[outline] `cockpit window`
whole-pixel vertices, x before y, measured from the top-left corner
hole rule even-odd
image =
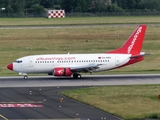
[[[22,63],[22,61],[20,60],[17,60],[13,62],[17,63]]]

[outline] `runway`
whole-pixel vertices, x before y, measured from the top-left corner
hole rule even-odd
[[[152,74],[148,75],[142,74],[131,74],[129,75],[83,75],[81,79],[66,78],[66,77],[59,78],[51,76],[31,76],[26,80],[23,79],[23,76],[13,77],[0,77],[0,119],[8,120],[9,119],[44,119],[69,120],[122,120],[121,118],[114,116],[102,111],[92,107],[76,101],[59,94],[60,92],[65,90],[72,89],[81,88],[91,86],[98,86],[121,85],[125,85],[148,84],[160,84],[160,74]],[[61,101],[62,97],[64,99]]]
[[[63,77],[45,76],[28,76],[28,79],[26,80],[23,79],[23,76],[13,77],[0,77],[0,85],[1,89],[3,87],[45,87],[70,86],[97,86],[116,85],[127,85],[146,84],[160,84],[160,74],[126,74],[121,75],[82,75],[82,78],[80,79],[74,79],[71,77]]]

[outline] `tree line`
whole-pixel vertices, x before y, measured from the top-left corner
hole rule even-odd
[[[81,13],[87,13],[106,12],[133,12],[137,11],[143,12],[143,11],[147,12],[160,11],[160,0],[0,0],[0,8],[1,8],[0,12],[3,13],[7,13],[11,14],[13,13],[17,14],[32,13],[41,14],[45,12],[45,10],[50,9],[61,9],[65,10],[66,13],[70,13],[74,12]]]

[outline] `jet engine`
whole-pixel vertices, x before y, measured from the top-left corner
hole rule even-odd
[[[71,72],[70,68],[54,68],[53,73],[52,75],[57,76],[71,76],[72,74],[72,70]],[[49,75],[51,75],[50,73]]]

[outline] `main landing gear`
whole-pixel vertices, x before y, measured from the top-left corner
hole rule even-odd
[[[24,78],[25,80],[29,78],[28,77],[27,75],[24,75]]]
[[[73,73],[73,78],[78,79],[82,78],[81,77],[81,74],[79,74],[75,73],[74,75]],[[24,75],[24,79],[27,80],[28,78],[28,76],[26,75]]]
[[[73,78],[75,78],[78,79],[76,78],[80,79],[81,78],[81,74],[74,73],[73,76]]]

